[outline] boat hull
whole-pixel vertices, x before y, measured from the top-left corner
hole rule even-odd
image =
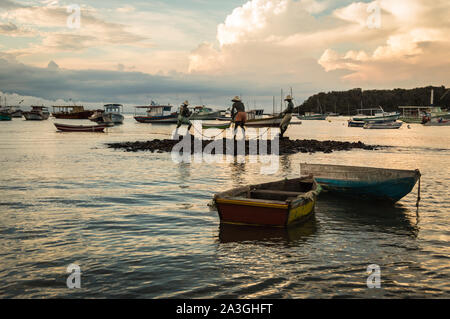
[[[39,121],[46,120],[49,118],[50,114],[48,113],[41,113],[27,112],[23,112],[23,116],[24,116],[26,120],[35,121]]]
[[[423,124],[425,126],[450,126],[450,120],[441,118],[442,119],[433,119]]]
[[[220,111],[216,111],[218,112],[214,112],[205,114],[193,114],[190,118],[190,120],[215,120],[221,117],[221,113]]]
[[[397,114],[379,116],[375,116],[359,117],[355,117],[351,120],[359,122],[360,121],[366,122],[367,121],[386,121],[384,122],[391,121],[395,121],[399,119],[400,115],[400,113],[395,113]]]
[[[331,165],[311,164],[301,164],[301,174],[314,174],[315,179],[322,187],[325,190],[347,196],[367,198],[379,200],[387,202],[394,203],[400,200],[411,192],[421,175],[419,170],[398,170],[361,167]]]
[[[103,132],[106,127],[107,129],[108,125],[102,125],[88,126],[78,125],[80,126],[74,125],[68,125],[64,124],[54,123],[55,127],[60,131],[65,132]]]
[[[364,129],[399,129],[404,124],[401,122],[397,122],[379,123],[368,123],[366,122],[364,126],[363,125]]]
[[[203,129],[226,129],[230,128],[231,124],[232,123],[223,123],[225,124],[217,123],[203,123],[202,126]]]
[[[281,227],[286,227],[292,224],[304,222],[312,216],[314,212],[315,200],[304,203],[295,207],[291,207],[286,204],[263,204],[258,202],[220,199],[216,201],[216,203],[222,223],[235,224],[264,226]]]
[[[257,119],[249,120],[245,123],[246,128],[247,127],[254,127],[258,128],[265,127],[279,127],[283,119],[279,117],[272,117],[270,118]]]
[[[117,124],[123,124],[124,120],[124,116],[122,114],[114,113],[106,113],[104,116],[104,120],[105,118],[107,119],[106,123],[109,119],[112,123]]]
[[[349,120],[348,123],[348,127],[364,127],[365,123],[364,121],[357,121]]]
[[[309,116],[295,116],[300,120],[326,120],[326,119],[328,115],[313,115]]]
[[[12,116],[9,114],[0,114],[0,121],[10,121],[12,120]]]
[[[52,116],[58,119],[89,119],[94,113],[94,111],[82,111],[84,112],[70,113],[52,113]]]
[[[176,115],[170,115],[168,116],[159,116],[155,117],[141,116],[134,116],[135,120],[141,123],[155,123],[168,124],[172,124],[177,123],[178,119]]]

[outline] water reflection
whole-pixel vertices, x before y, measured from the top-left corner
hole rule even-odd
[[[291,160],[291,156],[287,155],[284,155],[280,156],[280,161],[281,167],[284,177],[286,177],[286,178],[291,175],[292,171]]]
[[[182,162],[178,164],[179,179],[180,183],[180,188],[189,188],[189,184],[191,177],[191,165],[190,163],[186,163]]]
[[[346,198],[326,193],[322,193],[319,198],[317,207],[317,211],[324,214],[337,222],[342,222],[354,224],[358,226],[373,226],[379,232],[406,234],[417,238],[419,232],[418,219],[416,212],[409,209],[401,204],[390,205],[377,202],[365,201]]]
[[[219,241],[221,244],[230,243],[242,243],[249,242],[253,243],[257,242],[264,243],[289,243],[302,241],[306,241],[306,239],[314,235],[317,230],[317,222],[314,216],[305,223],[287,228],[261,227],[226,224],[222,223],[219,228]]]
[[[246,163],[239,163],[238,161],[234,161],[234,162],[230,164],[230,168],[231,172],[230,176],[233,182],[233,187],[238,187],[244,185],[246,182],[244,177],[246,176]]]

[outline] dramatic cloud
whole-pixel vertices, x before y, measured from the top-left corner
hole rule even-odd
[[[318,85],[334,78],[335,86],[346,85],[369,85],[373,86],[410,84],[409,78],[432,78],[434,83],[441,84],[448,81],[450,55],[446,54],[450,39],[450,20],[447,16],[450,12],[450,3],[446,1],[429,2],[422,0],[383,0],[366,3],[356,2],[333,10],[330,14],[324,13],[327,9],[325,2],[281,0],[252,0],[237,8],[218,26],[217,35],[218,46],[212,43],[203,43],[191,52],[189,69],[190,73],[235,74],[241,77],[252,78],[267,78],[298,83],[300,78],[309,80]],[[430,74],[425,68],[438,69],[442,69],[433,76],[425,76],[422,72]],[[322,68],[315,68],[310,63],[318,63]]]

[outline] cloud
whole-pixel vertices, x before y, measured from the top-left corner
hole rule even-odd
[[[444,12],[450,13],[450,2],[437,1],[436,5],[420,0],[409,0],[383,1],[368,3],[354,3],[344,8],[339,9],[334,12],[335,17],[364,26],[364,14],[370,4],[378,4],[382,12],[382,26],[377,32],[383,36],[384,43],[377,46],[371,51],[365,50],[356,51],[352,50],[342,53],[329,48],[325,50],[317,62],[328,72],[336,70],[346,70],[351,72],[341,78],[345,81],[356,83],[360,81],[372,84],[386,82],[407,82],[414,78],[428,79],[436,83],[448,82],[448,74],[450,70],[450,56],[445,54],[450,46],[450,39],[448,35],[450,31],[450,19],[442,20],[437,18]]]
[[[189,72],[196,74],[233,75],[258,82],[288,83],[296,84],[305,79],[319,87],[332,86],[336,88],[358,85],[384,86],[410,84],[412,79],[425,78],[422,73],[431,73],[423,65],[435,70],[440,65],[443,69],[433,82],[448,82],[448,78],[450,57],[447,53],[450,30],[450,2],[442,0],[431,3],[424,0],[381,0],[369,2],[356,2],[328,11],[327,3],[312,0],[304,1],[282,0],[252,0],[233,10],[217,28],[217,43],[202,43],[190,53]]]
[[[42,42],[25,48],[11,50],[10,52],[19,55],[26,55],[44,53],[51,53],[73,51],[81,51],[89,48],[100,47],[107,45],[124,45],[147,48],[154,46],[149,41],[148,37],[128,31],[125,25],[117,23],[103,21],[96,9],[86,6],[81,8],[80,23],[80,29],[70,29],[68,23],[74,12],[69,12],[66,7],[61,5],[56,1],[43,6],[14,6],[8,3],[9,10],[0,15],[5,20],[9,21],[9,23],[0,28],[0,32],[4,29],[13,29],[16,24],[23,25],[32,30],[42,38]]]
[[[163,97],[177,104],[179,100],[194,96],[197,100],[199,96],[205,97],[205,102],[209,98],[213,100],[222,97],[226,97],[224,101],[240,92],[245,85],[239,82],[234,85],[227,84],[220,79],[214,80],[198,76],[188,76],[174,72],[169,75],[153,75],[137,72],[107,71],[101,70],[70,70],[59,68],[55,62],[51,61],[46,68],[33,67],[14,61],[12,57],[0,55],[0,85],[3,92],[14,93],[24,96],[31,96],[47,100],[68,99],[92,102],[99,102],[107,100],[130,103],[146,103],[149,96]],[[8,61],[5,57],[9,57]]]

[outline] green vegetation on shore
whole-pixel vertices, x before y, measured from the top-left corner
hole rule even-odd
[[[449,89],[444,86],[437,87],[433,86],[419,88],[409,89],[377,90],[364,90],[357,88],[346,91],[334,91],[326,93],[322,92],[309,97],[303,104],[295,108],[294,112],[298,113],[298,108],[300,108],[300,113],[309,112],[334,112],[346,115],[351,115],[356,114],[356,110],[362,108],[369,108],[382,106],[385,111],[397,111],[399,106],[430,106],[431,89],[434,89],[434,105],[444,108],[450,109],[450,94]]]

